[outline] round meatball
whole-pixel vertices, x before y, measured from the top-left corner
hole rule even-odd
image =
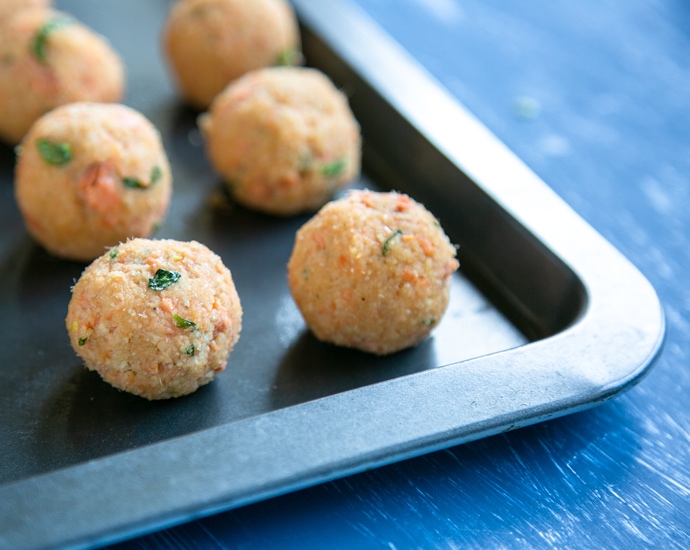
[[[165,240],[133,239],[114,247],[87,267],[73,288],[66,320],[71,345],[90,370],[97,371],[104,380],[115,387],[150,400],[171,398],[188,394],[213,380],[216,374],[224,370],[229,356],[240,335],[242,316],[241,304],[230,272],[219,257],[201,243]]]
[[[74,103],[56,108],[36,121],[20,145],[15,172],[15,195],[28,231],[46,250],[59,257],[81,261],[90,261],[102,254],[105,249],[131,237],[148,237],[163,221],[169,205],[172,189],[172,178],[169,164],[158,130],[139,112],[120,104]]]
[[[52,6],[52,0],[0,0],[0,23],[12,17],[21,10],[28,8],[40,7],[45,8]]]
[[[289,3],[283,0],[183,0],[176,3],[169,13],[163,33],[163,46],[170,69],[186,99],[199,109],[206,109],[217,94],[223,90],[228,83],[250,70],[276,65],[293,65],[301,62],[301,47],[297,20]]]
[[[124,85],[124,69],[119,57],[104,39],[66,14],[49,9],[24,9],[4,24],[0,36],[0,131],[0,139],[12,144],[18,143],[35,120],[49,110],[57,106],[77,101],[116,102],[122,100]]]
[[[289,215],[316,210],[359,175],[361,159],[361,141],[359,127],[346,98],[323,73],[315,69],[290,67],[254,70],[234,82],[214,101],[209,112],[200,118],[200,127],[205,137],[207,153],[212,165],[223,177],[231,194],[241,205],[270,214]]]
[[[324,341],[381,355],[395,352],[415,345],[425,339],[442,318],[448,305],[452,273],[457,269],[456,250],[433,215],[423,206],[406,195],[392,192],[353,191],[345,197],[326,205],[298,231],[288,266],[288,280],[291,293],[308,326],[317,338]]]

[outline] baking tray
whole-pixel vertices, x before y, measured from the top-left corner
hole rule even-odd
[[[459,249],[460,271],[454,278],[450,308],[431,338],[415,348],[382,358],[317,342],[306,329],[288,293],[285,268],[296,230],[308,217],[278,219],[246,211],[224,198],[220,181],[209,167],[195,123],[197,114],[182,104],[172,87],[159,51],[158,38],[170,1],[57,1],[56,3],[109,38],[125,60],[129,76],[126,103],[144,112],[160,129],[172,163],[175,187],[171,212],[159,237],[201,240],[220,255],[232,271],[245,311],[243,332],[226,371],[211,384],[177,401],[149,402],[111,388],[83,366],[70,348],[63,322],[71,285],[85,265],[51,258],[27,236],[14,201],[12,189],[13,149],[0,145],[0,317],[3,321],[0,409],[0,549],[100,545],[421,454],[578,411],[609,400],[639,381],[652,365],[663,341],[664,321],[658,298],[647,280],[463,108],[361,10],[345,0],[296,0],[307,63],[325,71],[347,94],[364,133],[364,174],[355,186],[406,191],[433,211]]]

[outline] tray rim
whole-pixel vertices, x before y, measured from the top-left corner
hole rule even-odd
[[[661,350],[665,329],[663,310],[656,293],[644,276],[454,99],[390,37],[349,0],[293,0],[300,17],[327,39],[345,60],[464,173],[576,274],[584,287],[588,302],[580,318],[561,333],[517,348],[363,387],[0,486],[0,547],[27,548],[105,544],[429,452],[589,408],[613,398],[638,383],[647,373]],[[496,378],[491,400],[478,403],[460,400],[455,388],[479,392],[487,373]],[[448,129],[462,125],[471,138],[461,139]],[[144,463],[156,464],[155,470],[136,468]],[[535,211],[534,203],[545,203],[550,207]]]

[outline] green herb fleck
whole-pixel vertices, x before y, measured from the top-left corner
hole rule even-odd
[[[393,234],[388,237],[384,242],[382,246],[382,255],[385,256],[390,252],[390,247],[394,239],[402,235],[404,233],[399,229],[395,231],[394,230]]]
[[[148,186],[138,179],[133,177],[123,177],[123,183],[127,188],[134,189],[146,189]]]
[[[163,290],[176,282],[181,278],[181,273],[175,271],[171,271],[163,269],[158,269],[152,278],[149,279],[149,283],[148,285],[150,289],[157,291]]]
[[[68,16],[58,16],[48,21],[42,25],[33,37],[30,43],[30,51],[40,63],[45,64],[47,63],[47,52],[46,50],[48,37],[55,31],[74,23],[74,19]]]
[[[436,319],[432,318],[428,319],[423,319],[421,320],[421,324],[425,326],[432,326],[436,324]]]
[[[39,138],[36,142],[36,147],[39,153],[45,162],[51,165],[57,166],[61,166],[71,161],[72,159],[72,149],[70,144],[65,142],[54,142],[44,138]]]
[[[162,171],[161,167],[156,165],[152,168],[150,176],[150,185],[154,185],[156,183],[161,179],[162,175]]]
[[[186,347],[185,352],[187,355],[192,356],[195,354],[195,347],[193,343],[191,343]]]
[[[122,181],[125,187],[132,189],[147,189],[159,181],[162,176],[162,169],[158,166],[154,166],[151,171],[150,176],[150,180],[148,183],[141,180],[135,177],[129,176],[123,177]]]
[[[302,57],[301,53],[297,50],[293,48],[287,48],[282,50],[276,59],[275,65],[280,66],[293,66],[298,65],[302,62]]]
[[[185,319],[181,317],[176,314],[173,314],[173,319],[176,325],[180,328],[186,329],[187,328],[195,328],[197,324],[193,322]]]
[[[78,340],[78,345],[81,346],[82,346],[87,342],[88,338],[89,337],[80,337]]]
[[[118,247],[114,247],[110,249],[109,254],[110,259],[112,260],[116,258],[118,254]]]
[[[337,177],[342,173],[345,168],[346,162],[344,158],[339,158],[333,162],[324,166],[322,169],[322,174],[327,177]]]

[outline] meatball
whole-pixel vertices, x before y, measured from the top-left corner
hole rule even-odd
[[[345,97],[324,74],[314,68],[280,67],[252,71],[231,84],[214,101],[209,112],[200,117],[199,124],[205,138],[207,154],[213,166],[223,177],[232,196],[244,206],[273,215],[290,215],[316,210],[359,175],[361,159],[361,139],[358,124]]]
[[[228,83],[250,70],[276,65],[293,65],[301,62],[301,48],[297,20],[289,3],[284,0],[183,0],[176,3],[170,11],[163,32],[163,46],[170,70],[186,99],[194,106],[200,109],[206,109],[216,95],[222,91]]]
[[[353,191],[341,199],[328,203],[298,231],[288,266],[288,282],[291,293],[308,326],[316,337],[320,340],[381,355],[392,353],[416,345],[428,336],[444,315],[449,299],[451,274],[457,269],[456,250],[433,215],[423,206],[406,195],[393,192]]]
[[[241,304],[230,272],[217,255],[200,243],[165,240],[133,239],[114,247],[87,267],[73,288],[66,318],[66,325],[72,347],[84,361],[88,369],[97,371],[104,380],[117,388],[150,400],[163,399],[185,395],[212,381],[216,374],[224,370],[229,356],[240,335],[242,316]]]
[[[49,110],[57,106],[77,101],[116,102],[122,100],[124,85],[124,69],[118,54],[98,35],[66,14],[49,9],[37,8],[23,10],[3,25],[0,35],[0,124],[0,139],[12,144],[18,143],[34,121]]]
[[[148,237],[163,221],[169,205],[172,189],[172,176],[168,160],[157,129],[139,112],[120,104],[74,103],[57,108],[38,119],[23,140],[19,149],[15,173],[15,193],[18,205],[29,233],[50,252],[59,257],[80,261],[90,261],[102,254],[105,249],[131,237]]]

